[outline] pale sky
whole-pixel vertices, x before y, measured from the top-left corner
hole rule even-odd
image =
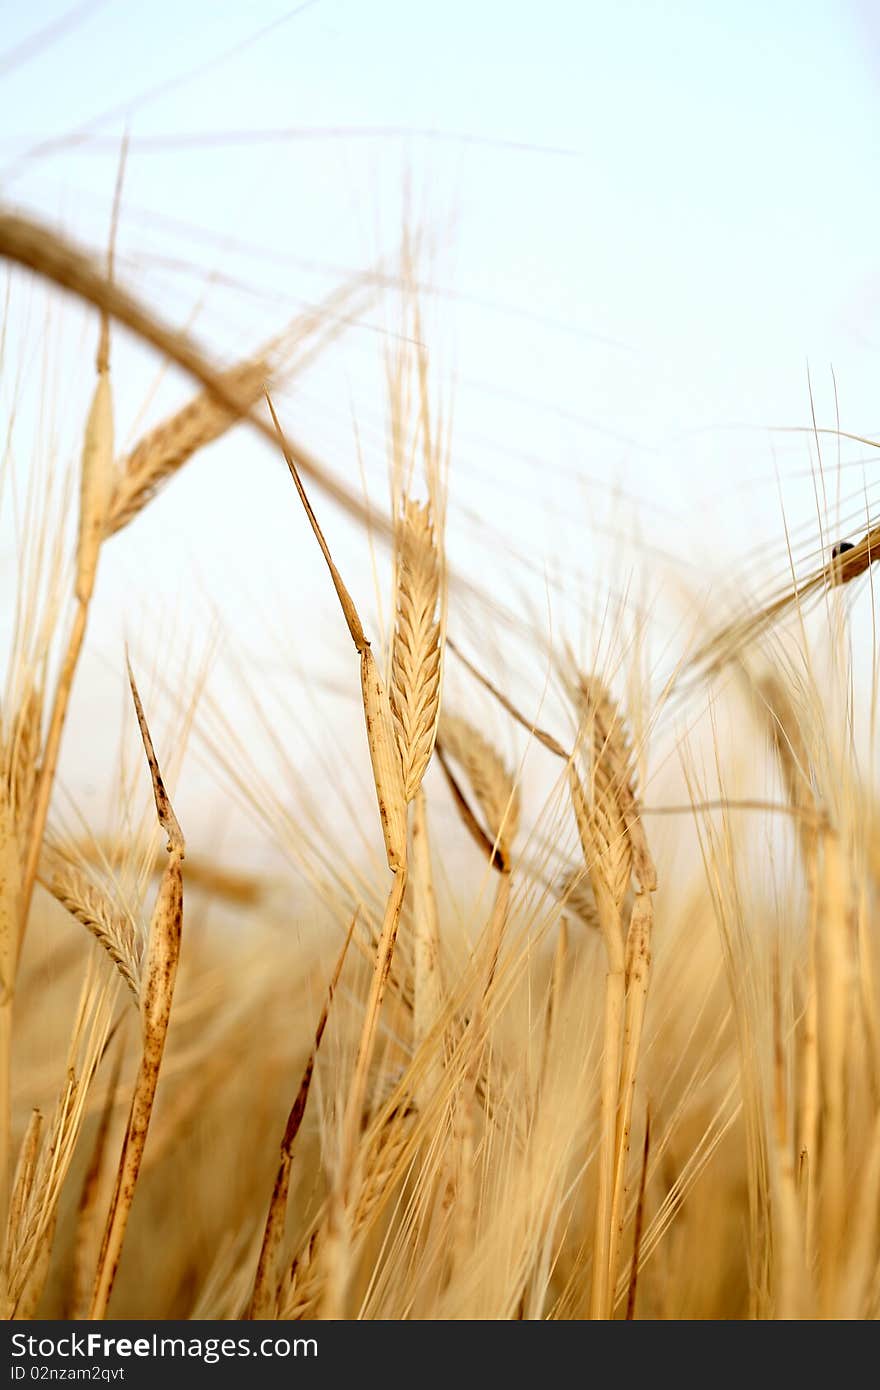
[[[433,242],[425,325],[437,379],[455,414],[449,549],[462,568],[505,593],[511,553],[528,555],[536,603],[546,604],[545,576],[563,562],[607,575],[599,556],[632,512],[619,493],[634,494],[645,541],[726,573],[757,543],[778,544],[785,569],[777,469],[790,522],[816,527],[809,436],[771,433],[769,427],[810,424],[809,370],[820,424],[833,425],[835,375],[843,429],[877,437],[880,291],[880,10],[867,0],[788,3],[506,3],[322,0],[296,7],[281,3],[8,3],[0,4],[0,175],[3,200],[39,213],[97,249],[104,247],[122,133],[131,134],[119,237],[119,274],[224,361],[247,352],[352,271],[395,249],[405,202]],[[220,611],[231,645],[249,649],[270,676],[327,635],[345,652],[330,594],[278,459],[241,432],[179,478],[103,562],[107,592],[83,680],[97,709],[118,710],[120,632],[151,646],[151,620],[171,607],[162,632],[203,633],[211,608]],[[381,355],[388,312],[376,307],[284,400],[286,422],[342,475],[360,487],[353,421],[358,423],[372,496],[385,500]],[[74,309],[52,323],[54,425],[74,457],[91,386],[94,322]],[[113,358],[119,432],[124,441],[156,377],[153,358],[120,339]],[[42,301],[19,285],[9,333],[37,373]],[[329,511],[327,526],[361,589],[371,581],[364,539]],[[869,450],[846,446],[843,496],[877,492]],[[150,420],[185,398],[184,384],[171,377],[151,405]],[[17,460],[27,452],[25,409],[15,442]],[[73,752],[69,778],[86,775]]]

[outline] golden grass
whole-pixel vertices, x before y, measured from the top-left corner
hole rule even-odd
[[[448,438],[438,423],[410,265],[403,266],[408,334],[388,366],[391,509],[386,523],[287,437],[265,389],[283,372],[283,352],[267,349],[222,372],[59,236],[2,213],[0,250],[127,325],[197,378],[203,393],[119,458],[114,454],[107,321],[78,470],[80,525],[72,555],[63,536],[45,538],[43,584],[54,593],[72,572],[69,603],[16,639],[0,719],[0,1162],[5,1316],[485,1318],[873,1318],[880,1315],[880,984],[877,977],[880,835],[870,738],[856,718],[854,688],[872,705],[874,670],[847,651],[845,598],[872,583],[877,528],[790,587],[719,625],[699,648],[674,654],[689,732],[667,715],[670,688],[642,675],[625,613],[587,675],[535,624],[533,688],[550,674],[540,728],[525,712],[502,621],[473,659],[445,635],[469,619],[467,591],[446,583]],[[248,759],[267,727],[234,730],[196,710],[217,777],[293,860],[296,880],[217,860],[209,844],[196,844],[183,933],[184,844],[134,679],[130,689],[165,849],[135,835],[132,798],[120,782],[120,832],[107,840],[61,833],[55,778],[91,610],[101,599],[101,551],[189,460],[245,416],[283,452],[291,475],[290,535],[302,532],[297,496],[327,568],[359,666],[349,685],[363,712],[363,766],[338,758],[318,788],[290,765],[279,790]],[[383,647],[343,580],[354,558],[337,552],[330,497],[389,543],[392,622]],[[337,336],[333,317],[371,289],[358,279],[291,331],[295,363]],[[190,708],[162,669],[179,746]],[[444,691],[446,648],[457,652],[454,701]],[[23,579],[16,618],[36,611]],[[302,479],[321,487],[320,523]],[[242,930],[218,929],[210,913],[219,909]],[[364,840],[361,848],[344,822],[347,805]]]

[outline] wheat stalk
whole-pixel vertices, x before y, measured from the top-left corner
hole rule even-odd
[[[626,724],[610,694],[598,677],[580,677],[579,686],[580,706],[591,733],[593,800],[599,803],[598,812],[607,818],[606,833],[612,833],[617,819],[622,817],[632,859],[632,867],[642,891],[653,892],[656,888],[656,872],[641,821],[634,760]]]
[[[25,842],[29,831],[39,770],[42,714],[42,693],[37,684],[30,684],[13,721],[8,747],[8,784],[13,816],[20,841]]]
[[[159,888],[151,920],[141,982],[142,1054],[99,1258],[89,1315],[91,1320],[100,1320],[105,1316],[122,1250],[128,1218],[141,1165],[166,1039],[180,950],[183,915],[182,861],[185,853],[185,841],[166,791],[134,677],[129,665],[129,681],[153,787],[157,817],[168,838],[168,863]]]
[[[20,922],[21,870],[20,850],[7,779],[0,776],[0,1217],[5,1209],[8,1197],[12,1129],[10,1072],[12,1041],[12,1013]],[[4,1253],[1,1270],[5,1285],[0,1291],[0,1295],[5,1299],[9,1296],[5,1284],[8,1263]]]
[[[267,393],[268,405],[291,476],[329,571],[352,641],[359,655],[362,698],[369,751],[388,865],[393,876],[385,910],[345,1114],[339,1175],[334,1194],[334,1233],[349,1252],[351,1194],[358,1185],[357,1154],[369,1072],[374,1055],[379,1018],[391,969],[407,881],[407,806],[402,765],[395,730],[391,703],[353,601],[341,577],[305,491],[294,459],[287,447],[272,402]],[[331,1260],[334,1276],[330,1283],[335,1301],[344,1304],[344,1291],[339,1286],[340,1270],[348,1270],[348,1260],[339,1258]]]
[[[652,913],[649,895],[656,887],[656,874],[640,819],[630,744],[624,720],[601,680],[594,677],[580,679],[576,690],[590,757],[592,799],[587,800],[574,761],[569,766],[570,794],[605,945],[607,961],[600,1113],[600,1137],[590,1310],[593,1318],[609,1318],[612,1312],[629,1146],[631,1115],[647,983],[648,946]],[[632,971],[628,983],[622,917],[623,906],[634,872],[640,885],[630,925]]]
[[[81,466],[80,508],[77,547],[75,592],[77,605],[55,689],[48,729],[35,791],[23,876],[17,949],[23,940],[41,850],[67,710],[84,637],[114,478],[112,401],[109,372],[107,318],[103,320],[98,360],[98,379],[85,430]]]
[[[802,723],[790,693],[776,673],[768,673],[758,682],[757,690],[762,702],[774,750],[790,804],[798,814],[795,824],[807,885],[809,908],[807,969],[801,1038],[801,1082],[799,1100],[798,1141],[806,1248],[809,1255],[813,1252],[816,1216],[816,1181],[819,1153],[819,1128],[821,1101],[819,1034],[818,936],[820,907],[819,896],[819,830],[816,818],[817,804],[813,786],[814,766],[810,757]],[[809,819],[803,813],[813,813]]]
[[[599,919],[596,899],[587,871],[582,867],[572,867],[563,873],[553,891],[565,913],[576,918],[590,930],[599,930]]]
[[[820,837],[821,886],[817,949],[818,976],[823,990],[819,1011],[823,1026],[821,1065],[822,1113],[821,1173],[818,1188],[818,1211],[823,1259],[819,1272],[820,1310],[823,1317],[833,1317],[841,1272],[842,1248],[841,1233],[845,1221],[847,1121],[847,1038],[851,1004],[851,917],[852,889],[848,856],[837,830],[825,830]]]
[[[110,376],[110,317],[105,304],[101,308],[99,345],[96,358],[97,380],[84,432],[80,472],[80,501],[76,554],[75,594],[77,605],[55,688],[48,727],[33,798],[33,813],[29,824],[22,885],[17,951],[22,947],[37,872],[60,748],[72,687],[83,642],[115,476],[113,403]],[[107,284],[112,295],[116,236],[127,147],[124,140],[118,171],[112,210],[107,263]],[[27,230],[19,223],[16,230],[27,240]]]
[[[411,867],[413,931],[413,1042],[416,1050],[431,1031],[443,1008],[443,989],[438,912],[433,877],[425,795],[420,787],[413,803],[411,841]],[[441,1051],[435,1049],[428,1060],[422,1090],[424,1099],[439,1079]]]
[[[626,941],[626,986],[622,1056],[617,1125],[615,1141],[616,1154],[610,1222],[609,1263],[609,1290],[613,1293],[617,1283],[617,1262],[623,1231],[627,1193],[627,1168],[630,1146],[633,1105],[651,962],[651,933],[653,921],[653,904],[649,893],[638,893],[633,906]]]
[[[817,596],[832,589],[851,584],[867,572],[880,556],[880,527],[874,526],[856,544],[844,543],[834,547],[829,560],[779,593],[759,609],[725,624],[691,656],[686,670],[710,675],[731,660],[740,660],[746,647],[769,630],[775,623]]]

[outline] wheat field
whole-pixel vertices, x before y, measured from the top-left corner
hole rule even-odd
[[[161,312],[114,248],[126,197],[123,148],[106,246],[85,246],[60,226],[5,204],[0,209],[0,255],[7,278],[0,343],[3,680],[0,702],[0,1175],[3,1309],[6,1319],[712,1319],[873,1319],[880,1316],[880,789],[877,782],[878,666],[873,593],[880,526],[869,482],[880,445],[869,430],[816,421],[800,430],[813,506],[718,574],[711,571],[712,542],[687,565],[645,541],[638,498],[616,498],[610,547],[586,526],[576,534],[593,567],[548,544],[549,474],[529,473],[529,548],[506,537],[502,495],[462,532],[454,383],[431,339],[432,248],[413,219],[383,262],[357,271],[237,359]],[[212,527],[210,452],[219,444],[261,451],[278,503],[264,534],[249,529],[247,469],[241,469],[242,516],[227,508],[230,555],[294,548],[303,591],[277,591],[267,612],[236,587],[167,599],[161,546],[127,573],[118,559],[156,511],[171,528],[184,474]],[[381,489],[367,485],[356,410],[345,457],[298,434],[296,386],[318,360],[343,399],[346,370],[332,376],[347,331],[365,313],[381,312]],[[88,685],[99,645],[121,737]],[[102,625],[126,572],[127,645]],[[65,371],[88,389],[57,432]],[[233,607],[273,653],[257,663],[230,617]],[[174,371],[178,405],[156,411],[156,377]],[[168,544],[198,546],[190,515]],[[54,333],[68,346],[60,370],[48,361]],[[861,482],[839,462],[847,448],[862,462]]]
[[[356,490],[337,498],[374,537],[390,603],[387,640],[374,638],[322,521],[334,496],[320,462],[287,439],[272,397],[277,369],[271,354],[220,371],[189,341],[168,331],[94,260],[46,228],[6,215],[0,222],[3,254],[92,304],[97,337],[94,397],[66,488],[77,527],[65,529],[40,489],[59,482],[41,471],[28,496],[2,723],[4,1300],[7,1316],[246,1318],[871,1318],[878,1313],[880,1154],[877,958],[878,829],[872,780],[876,663],[848,639],[854,604],[870,596],[877,531],[869,528],[773,593],[689,635],[658,692],[648,664],[652,615],[635,603],[608,604],[590,668],[532,618],[496,612],[494,637],[466,653],[456,635],[479,598],[445,560],[451,434],[435,402],[415,291],[401,270],[403,312],[413,331],[388,361],[389,520],[368,517]],[[370,774],[335,763],[370,852],[337,829],[329,788],[296,809],[274,804],[248,760],[248,728],[226,729],[196,682],[184,694],[162,682],[157,649],[149,700],[119,653],[142,757],[119,773],[119,831],[111,840],[54,818],[54,779],[90,612],[100,600],[100,556],[203,447],[231,428],[261,430],[288,466],[291,512],[355,647],[348,668]],[[256,822],[296,840],[300,879],[273,885],[190,844],[173,808],[181,751],[201,727],[221,784],[234,785]],[[116,321],[129,325],[196,377],[201,393],[121,456],[114,447],[112,340]],[[500,650],[532,650],[538,705],[517,704]],[[680,804],[657,804],[655,766],[677,760]],[[162,742],[150,733],[157,701],[165,710]],[[443,680],[455,664],[455,700]]]

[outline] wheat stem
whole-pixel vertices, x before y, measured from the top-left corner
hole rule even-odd
[[[152,782],[158,820],[168,836],[168,863],[160,884],[151,921],[142,983],[141,1006],[143,1036],[141,1057],[97,1269],[89,1315],[90,1320],[101,1320],[106,1313],[121,1255],[128,1219],[143,1157],[167,1035],[180,951],[183,914],[182,862],[186,851],[183,836],[167,795],[133,675],[129,665],[130,684]]]
[[[621,1070],[619,1110],[617,1124],[615,1170],[610,1224],[609,1287],[612,1292],[617,1288],[617,1263],[624,1222],[627,1191],[627,1173],[632,1115],[640,1046],[649,981],[650,961],[650,937],[652,922],[652,904],[648,894],[638,894],[634,904],[626,942],[627,960],[623,1055]]]

